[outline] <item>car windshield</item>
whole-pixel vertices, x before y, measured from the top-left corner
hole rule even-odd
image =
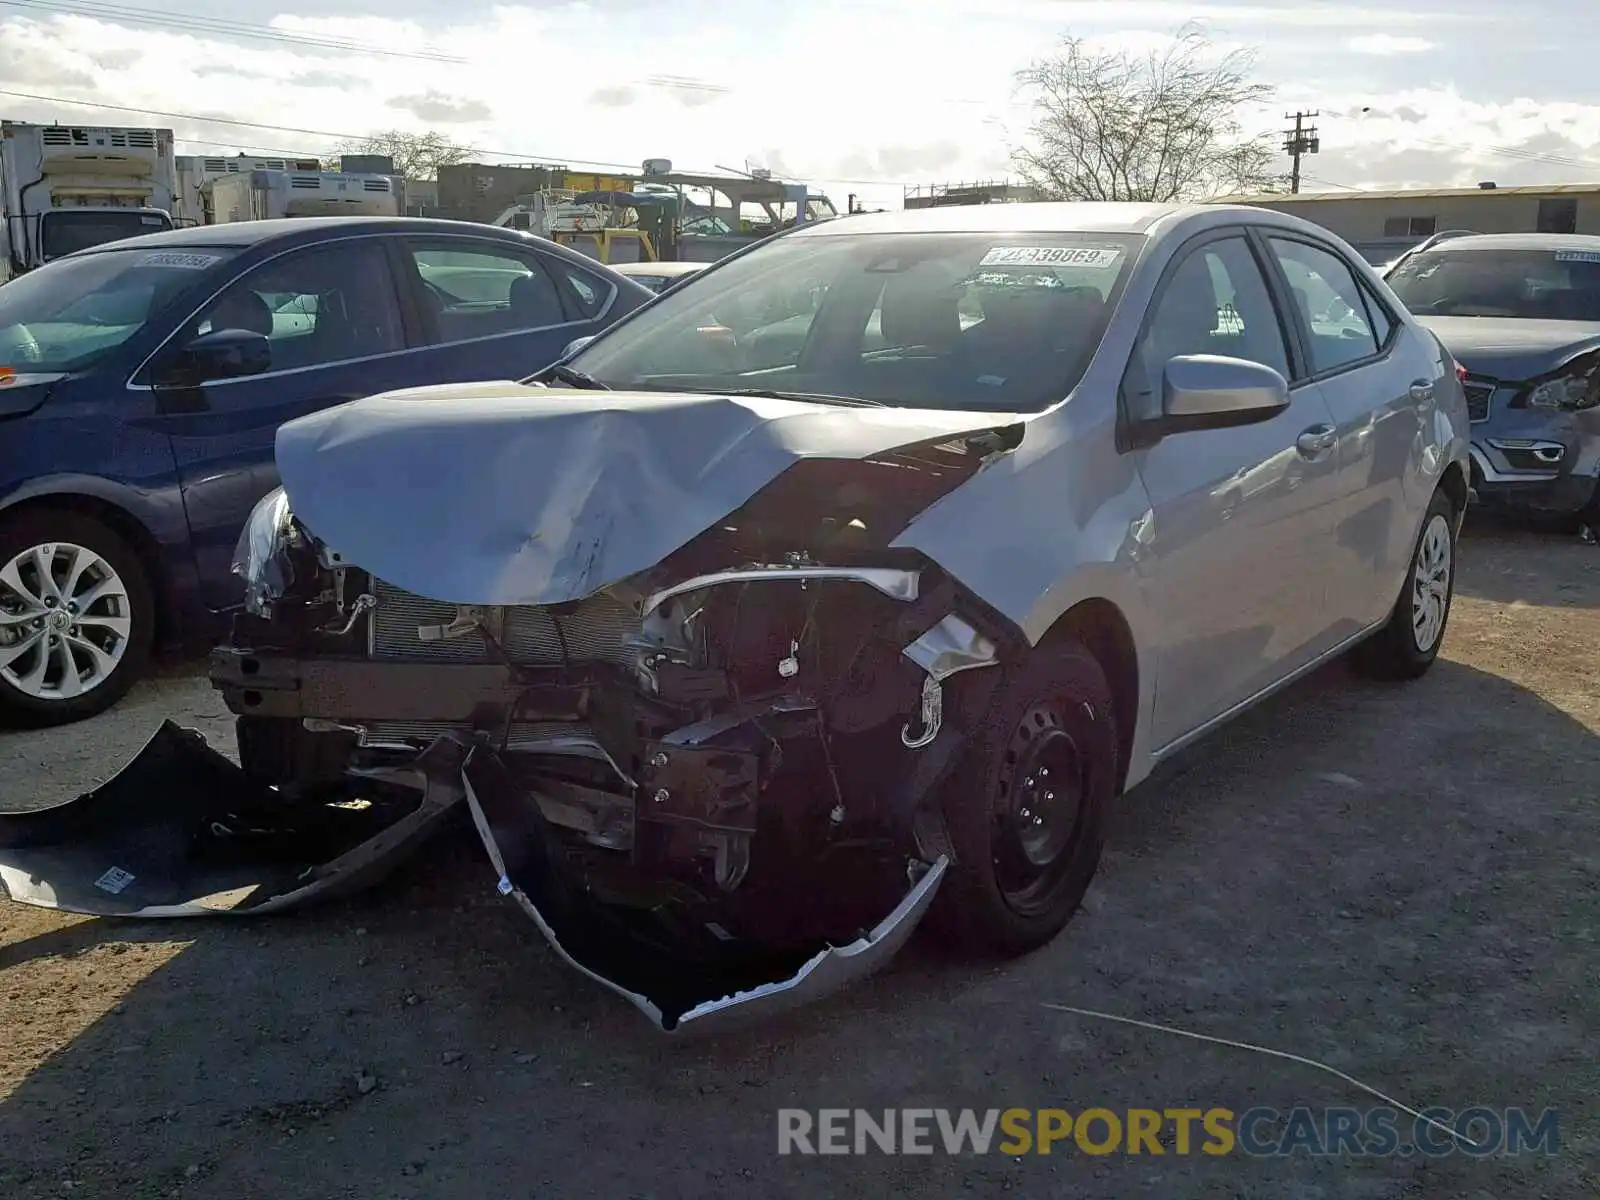
[[[695,287],[667,290],[660,299],[580,350],[567,364],[607,388],[704,392],[773,391],[901,407],[991,411],[1039,411],[1065,399],[1093,356],[1141,239],[1137,237],[1076,233],[884,233],[781,237],[696,277]]]
[[[208,270],[234,255],[231,249],[208,247],[203,250],[111,250],[60,260],[21,276],[0,287],[0,366],[31,372],[81,371],[125,342],[165,308],[213,274]]]
[[[41,245],[43,257],[48,261],[82,250],[133,237],[172,228],[170,219],[160,214],[134,210],[120,211],[89,210],[80,212],[68,211],[48,212],[41,218]]]
[[[1424,316],[1471,316],[1580,321],[1600,321],[1600,251],[1547,249],[1458,249],[1427,250],[1400,263],[1387,278],[1388,284],[1412,313]]]

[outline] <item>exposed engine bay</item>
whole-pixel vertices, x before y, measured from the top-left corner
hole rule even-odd
[[[418,595],[378,577],[300,520],[282,488],[258,504],[236,555],[249,597],[228,644],[212,653],[211,679],[235,714],[249,814],[206,812],[201,823],[281,843],[333,810],[366,805],[366,840],[327,851],[368,875],[457,805],[468,811],[489,856],[497,889],[523,906],[564,959],[632,1001],[667,1031],[762,999],[765,1007],[798,1002],[872,971],[899,948],[928,909],[953,855],[943,829],[941,792],[1008,656],[1026,652],[1022,634],[922,555],[888,545],[905,524],[1016,439],[990,433],[855,459],[799,460],[738,509],[649,569],[570,601],[548,605],[472,605]],[[278,903],[329,872],[326,859],[287,871],[291,880],[240,905],[208,901],[203,912]],[[182,755],[176,731],[164,730],[149,751]],[[159,913],[122,906],[131,915],[172,915],[187,902],[165,896]]]

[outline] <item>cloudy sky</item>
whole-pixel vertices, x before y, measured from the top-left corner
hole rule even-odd
[[[326,153],[345,138],[378,129],[440,130],[491,162],[525,159],[635,169],[644,157],[668,157],[680,171],[761,166],[827,190],[841,210],[850,191],[874,206],[898,206],[902,186],[1006,176],[1011,147],[1026,136],[1030,113],[1014,93],[1014,74],[1070,33],[1109,47],[1151,48],[1186,20],[1199,20],[1219,46],[1256,49],[1259,77],[1278,88],[1273,107],[1251,116],[1258,128],[1278,128],[1289,109],[1318,109],[1323,153],[1306,161],[1307,191],[1361,186],[1600,181],[1600,78],[1575,50],[1600,43],[1600,5],[1574,0],[1413,0],[1407,11],[1368,0],[1239,0],[1197,4],[1152,0],[679,0],[522,3],[342,0],[0,0],[0,117],[173,127],[184,152]]]

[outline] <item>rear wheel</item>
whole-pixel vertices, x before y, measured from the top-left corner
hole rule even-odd
[[[1064,642],[1039,648],[1005,681],[944,797],[944,811],[956,860],[938,898],[936,922],[967,951],[1013,956],[1031,951],[1053,939],[1076,912],[1099,864],[1109,807],[1117,788],[1119,752],[1112,693],[1099,662],[1079,643]]]
[[[0,718],[33,726],[61,725],[94,715],[114,705],[144,673],[153,643],[155,613],[151,589],[143,564],[126,541],[106,524],[77,512],[30,508],[0,523]]]
[[[1394,680],[1417,679],[1431,667],[1441,648],[1453,599],[1457,539],[1455,508],[1443,490],[1436,492],[1425,515],[1414,549],[1406,583],[1393,609],[1388,623],[1354,650],[1350,661],[1360,672],[1374,678]]]

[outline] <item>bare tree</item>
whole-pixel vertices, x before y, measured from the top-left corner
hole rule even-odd
[[[443,134],[432,131],[420,134],[397,130],[376,132],[341,148],[341,153],[383,155],[392,158],[396,174],[415,180],[434,180],[439,168],[465,162],[469,157],[472,149],[454,143]],[[328,169],[337,169],[338,155],[330,157],[324,164]]]
[[[1182,199],[1206,199],[1228,191],[1267,190],[1277,181],[1272,168],[1277,151],[1273,134],[1245,135],[1240,110],[1270,98],[1271,86],[1251,81],[1254,53],[1236,50],[1218,58],[1199,26],[1190,23],[1179,30],[1169,48],[1140,57],[1125,52],[1095,53],[1083,39],[1067,37],[1058,52],[1018,72],[1019,89],[1030,97],[1036,112],[1027,145],[1014,151],[1014,164],[1028,182],[1053,198],[1076,200],[1169,202]]]

